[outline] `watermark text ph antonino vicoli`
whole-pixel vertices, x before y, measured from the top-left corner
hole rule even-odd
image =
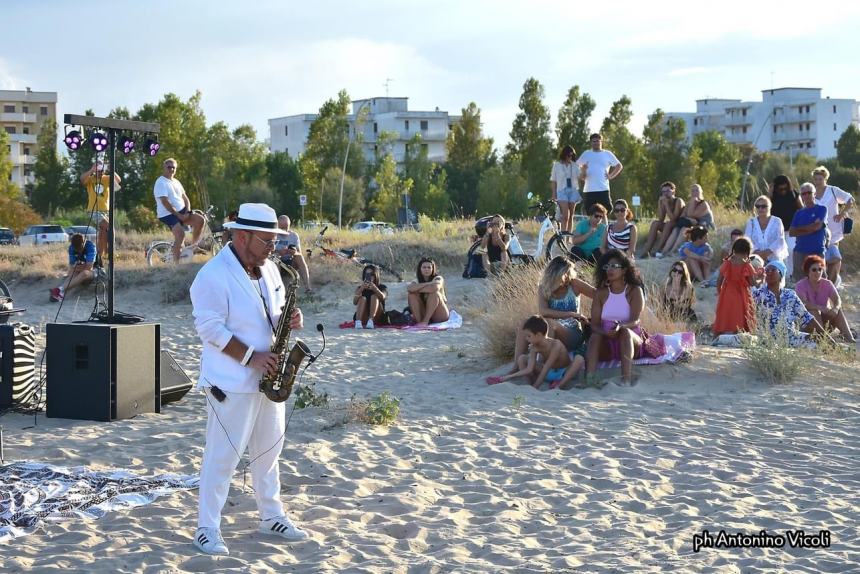
[[[770,533],[765,530],[754,533],[717,531],[713,532],[705,530],[693,535],[693,549],[695,553],[705,548],[723,549],[728,548],[782,548],[787,546],[793,548],[829,548],[831,544],[831,532],[827,530],[821,530],[817,532],[807,532],[803,530],[787,530],[782,533],[776,532]]]

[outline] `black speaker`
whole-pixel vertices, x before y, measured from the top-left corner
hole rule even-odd
[[[35,379],[35,336],[30,326],[22,323],[0,325],[0,408],[6,408],[15,405],[28,406],[34,398],[37,391],[37,383]]]
[[[160,400],[162,406],[169,403],[181,400],[193,386],[193,382],[175,360],[171,353],[166,350],[162,350],[160,356]]]
[[[104,421],[130,418],[140,413],[160,412],[160,325],[149,323],[127,324],[107,324],[97,323],[63,324],[47,324],[46,352],[47,377],[46,382],[47,400],[46,413],[48,417]]]

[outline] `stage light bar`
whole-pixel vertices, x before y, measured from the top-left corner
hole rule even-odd
[[[135,143],[133,139],[127,136],[123,136],[118,139],[116,147],[118,151],[121,151],[124,155],[128,155],[133,151],[135,147]]]
[[[97,152],[102,152],[106,150],[108,145],[108,141],[107,137],[104,133],[97,131],[93,131],[88,139],[93,150]]]
[[[73,126],[66,125],[65,128],[66,134],[64,140],[64,142],[68,149],[72,151],[77,151],[81,146],[83,142],[83,137],[80,131],[74,130],[69,131],[69,128]]]
[[[144,144],[142,151],[150,157],[154,157],[158,153],[160,149],[160,145],[156,139],[152,138],[147,138]]]

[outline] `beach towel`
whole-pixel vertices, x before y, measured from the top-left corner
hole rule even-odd
[[[374,325],[378,329],[392,329],[412,331],[438,331],[461,328],[463,324],[463,318],[453,308],[449,313],[449,318],[446,322],[430,324],[424,327],[420,327],[416,325]],[[352,329],[355,325],[355,321],[348,321],[338,325],[342,329]]]
[[[643,350],[643,356],[633,361],[634,365],[652,365],[664,363],[673,363],[688,359],[696,344],[695,334],[691,332],[681,332],[670,335],[654,334],[649,337]],[[599,362],[599,368],[607,368],[620,367],[621,360]]]
[[[22,462],[0,466],[0,543],[32,533],[42,521],[55,521],[94,518],[99,518],[111,510],[128,508],[149,504],[161,495],[181,490],[197,488],[199,480],[197,476],[166,474],[150,476],[139,476],[126,470],[92,471],[83,466],[70,468],[27,462]]]

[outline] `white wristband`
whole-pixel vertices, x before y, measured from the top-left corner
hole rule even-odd
[[[253,346],[248,346],[247,350],[240,363],[242,366],[246,366],[250,360],[255,350]]]

